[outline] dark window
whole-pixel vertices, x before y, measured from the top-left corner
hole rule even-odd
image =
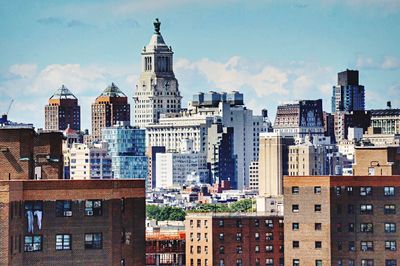
[[[85,203],[85,215],[88,216],[101,216],[102,214],[102,201],[100,200],[86,200]]]
[[[293,186],[292,189],[292,194],[299,194],[299,187],[297,186]]]
[[[315,223],[315,230],[318,231],[322,230],[322,224],[320,223]]]
[[[299,205],[295,204],[293,205],[292,206],[292,212],[299,212]]]
[[[354,223],[349,223],[348,226],[348,232],[354,232]]]
[[[362,232],[373,233],[373,224],[371,223],[361,223],[360,226],[360,232]]]
[[[102,249],[102,233],[87,233],[89,234],[85,234],[85,249]]]
[[[348,211],[347,209],[348,214],[354,214],[354,205],[350,204],[348,206]]]
[[[384,187],[384,196],[394,196],[395,194],[395,187],[389,186],[391,187]]]
[[[315,248],[318,249],[322,248],[322,242],[320,241],[315,241]]]
[[[349,251],[354,252],[356,250],[355,247],[355,242],[353,241],[349,241],[348,245],[349,243]]]
[[[338,223],[336,224],[337,232],[342,232],[342,223]]]
[[[236,241],[241,241],[242,239],[242,234],[241,233],[237,233],[236,236]]]
[[[385,250],[396,251],[397,249],[396,241],[385,241]]]
[[[368,196],[372,195],[372,187],[368,186],[363,186],[361,187],[360,188],[360,196]]]
[[[360,214],[373,214],[373,205],[371,204],[361,204],[360,207]]]
[[[219,254],[224,254],[224,246],[220,246],[219,249]]]
[[[315,266],[322,266],[322,260],[315,260]]]
[[[69,234],[57,234],[56,237],[56,247],[55,245],[56,250],[70,250],[71,248],[71,235]]]
[[[68,200],[57,200],[56,203],[56,216],[59,217],[68,217],[72,216],[72,202]]]
[[[242,254],[242,246],[237,246],[236,249],[236,253],[238,254]]]
[[[266,235],[266,240],[268,241],[272,241],[273,239],[273,233],[271,232],[267,232]]]
[[[314,207],[314,211],[317,212],[321,212],[321,205],[319,204],[315,204]]]
[[[224,221],[223,220],[219,220],[218,223],[219,228],[220,227],[224,227]]]
[[[299,259],[293,259],[293,266],[300,266],[300,262]]]
[[[343,246],[342,241],[337,241],[337,248],[339,251],[342,250]]]
[[[265,225],[270,228],[273,228],[274,227],[273,220],[269,219],[265,220]]]
[[[292,230],[299,230],[299,223],[292,223]]]
[[[361,266],[374,266],[374,260],[372,259],[362,259],[361,262]]]
[[[391,233],[396,232],[396,224],[394,223],[385,223],[384,226],[384,232],[387,233]]]
[[[314,194],[321,194],[321,187],[319,186],[315,186],[314,189]]]
[[[299,248],[299,241],[293,241],[292,243],[292,247],[295,248]]]
[[[384,214],[396,214],[396,205],[392,204],[388,204],[384,205]]]
[[[368,251],[372,251],[374,250],[373,241],[362,241],[360,242],[361,250],[361,251],[365,252]]]
[[[255,219],[254,222],[255,227],[259,227],[259,219]]]
[[[35,235],[31,236],[25,236],[24,239],[24,251],[26,252],[30,252],[41,251],[42,249],[42,236],[40,235]]]
[[[385,262],[385,266],[397,266],[397,261],[394,259],[387,259]]]
[[[236,222],[236,226],[239,228],[243,227],[242,226],[242,221],[241,220],[237,220]]]

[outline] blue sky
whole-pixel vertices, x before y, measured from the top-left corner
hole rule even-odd
[[[175,54],[175,73],[179,81],[185,104],[195,92],[213,90],[239,90],[245,93],[245,103],[257,113],[263,108],[267,108],[273,121],[277,103],[298,99],[324,99],[324,109],[330,110],[331,87],[336,84],[336,73],[347,68],[360,70],[360,83],[366,86],[367,108],[380,108],[385,106],[387,100],[392,100],[394,107],[400,107],[400,0],[303,0],[281,1],[265,0],[261,1],[209,0],[198,1],[184,0],[90,1],[16,1],[0,2],[0,113],[5,111],[11,98],[15,100],[9,116],[13,121],[34,123],[36,127],[44,127],[44,106],[51,94],[64,83],[79,99],[82,111],[82,128],[90,128],[90,105],[107,85],[114,82],[131,98],[140,69],[140,51],[148,42],[153,32],[153,20],[157,17],[162,21],[161,32],[166,42],[173,47]]]

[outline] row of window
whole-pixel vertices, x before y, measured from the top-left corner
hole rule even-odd
[[[359,213],[362,214],[366,214],[368,215],[373,214],[373,205],[371,204],[360,204],[359,207]],[[385,215],[393,214],[397,213],[396,212],[396,205],[392,204],[385,204],[383,210]],[[292,212],[294,213],[298,213],[300,209],[298,204],[292,204]],[[321,204],[314,204],[314,212],[321,212],[322,209]],[[354,205],[350,204],[351,205],[348,205],[347,213],[350,214],[354,214]],[[337,204],[336,209],[337,214],[342,214],[342,206]]]
[[[31,252],[42,251],[43,245],[43,239],[42,235],[30,235],[24,237],[24,252]],[[102,249],[102,233],[86,233],[84,236],[84,245],[85,249]],[[55,251],[69,250],[73,249],[72,248],[72,238],[71,234],[55,234]]]
[[[362,196],[371,196],[372,194],[373,188],[370,186],[361,186],[360,188],[359,195]],[[353,187],[349,186],[344,188],[344,187],[337,186],[335,189],[336,195],[340,196],[342,194],[342,190],[346,190],[348,195],[353,195]],[[383,188],[383,192],[384,196],[395,196],[395,187],[393,186],[386,186],[384,187]],[[296,186],[292,186],[292,194],[296,195],[300,193],[300,187]],[[321,194],[321,186],[314,186],[314,194]]]
[[[265,222],[265,226],[269,228],[274,228],[274,223],[272,219],[266,219]],[[244,226],[243,225],[242,220],[236,220],[236,227],[240,228]],[[254,225],[255,227],[259,227],[260,225],[260,220],[258,219],[254,219]],[[225,223],[224,220],[219,220],[218,223],[218,227],[224,227]],[[284,224],[284,220],[280,218],[279,223],[279,227],[282,228],[283,228]],[[197,220],[196,222],[196,226],[197,228],[201,228],[201,220]],[[204,224],[203,222],[205,228],[208,228],[208,220],[204,220]],[[194,220],[190,220],[190,227],[193,228],[194,224]]]
[[[265,261],[265,266],[274,266],[274,259],[272,258],[266,258]],[[243,266],[243,262],[242,259],[236,259],[236,266]],[[219,266],[229,266],[225,264],[225,260],[224,259],[220,259],[218,265]],[[260,264],[261,262],[259,258],[257,258],[256,257],[254,266],[259,266],[262,264]],[[279,266],[283,266],[284,265],[284,261],[283,258],[280,258],[279,261]],[[201,259],[197,259],[197,266],[202,266]],[[204,259],[204,266],[209,266],[208,259]],[[190,259],[190,266],[194,266],[194,260],[192,259]]]
[[[355,266],[355,260],[351,259],[345,260],[339,259],[341,260],[338,260],[336,265],[339,266]],[[361,261],[360,265],[363,266],[374,266],[374,259],[361,259]],[[385,265],[383,266],[397,266],[397,260],[395,259],[386,259],[385,261]],[[300,260],[298,259],[293,259],[293,266],[300,266]],[[315,260],[315,266],[322,266],[322,260]]]
[[[374,249],[374,242],[372,241],[360,241],[360,250],[364,252],[367,251],[373,251]],[[392,251],[396,251],[397,249],[397,245],[395,240],[389,240],[384,242],[385,250]],[[348,250],[350,251],[354,251],[356,250],[355,243],[354,241],[349,241],[348,244]],[[315,241],[314,245],[315,249],[321,249],[322,247],[322,242],[320,241]],[[295,249],[300,247],[300,242],[298,241],[292,241],[292,247]],[[343,250],[343,245],[341,241],[340,240],[337,244],[338,251],[339,250]]]
[[[373,229],[374,227],[373,223],[360,223],[360,232],[371,233],[373,233]],[[396,223],[389,222],[385,222],[387,223],[384,223],[384,232],[387,233],[392,233],[396,232]],[[296,231],[300,229],[300,223],[296,222],[292,223],[292,231]],[[348,223],[348,232],[353,232],[355,231],[355,227],[354,223]],[[318,231],[322,230],[322,224],[320,223],[316,223],[314,224],[314,228],[317,232]],[[338,223],[337,222],[336,227],[337,232],[342,232],[343,228],[342,223]]]

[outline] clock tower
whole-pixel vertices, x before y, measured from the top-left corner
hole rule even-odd
[[[178,83],[173,71],[173,55],[172,48],[166,45],[160,31],[161,23],[157,18],[154,23],[154,33],[151,38],[149,44],[142,49],[142,68],[139,80],[136,86],[134,97],[134,125],[143,128],[150,124],[158,123],[161,114],[179,112],[181,107],[181,96],[178,87]]]

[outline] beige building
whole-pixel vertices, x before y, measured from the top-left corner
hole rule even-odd
[[[388,175],[400,175],[400,148],[396,146],[383,147],[373,146],[366,146],[362,147],[355,147],[355,162],[353,165],[353,175],[366,175],[364,176],[371,175],[385,176]]]
[[[325,148],[322,146],[317,146],[307,143],[299,145],[295,145],[289,146],[289,175],[292,176],[317,175],[323,175],[324,173],[325,152]]]
[[[282,195],[283,191],[283,175],[288,175],[288,146],[294,144],[294,139],[291,137],[284,136],[279,133],[261,133],[260,136],[259,165],[259,195],[268,197]]]

